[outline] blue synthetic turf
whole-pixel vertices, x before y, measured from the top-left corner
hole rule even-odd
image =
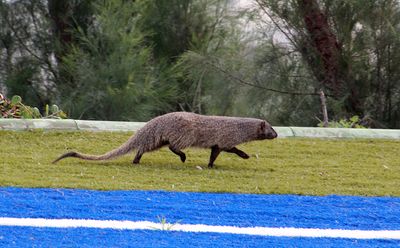
[[[181,232],[151,231],[150,230],[138,231],[102,229],[78,228],[74,229],[42,228],[14,227],[0,227],[0,247],[217,247],[299,247],[303,248],[308,247],[316,247],[320,248],[325,247],[382,247],[400,247],[399,241],[387,240],[368,240],[346,239],[320,238],[303,238],[271,237],[244,235],[213,233],[197,233]]]
[[[158,191],[101,191],[57,189],[0,188],[0,217],[35,218],[59,218],[144,221],[160,222],[160,218],[165,218],[169,223],[223,225],[246,227],[258,226],[269,227],[291,227],[378,230],[400,230],[400,198],[390,197],[316,196],[231,194],[185,193]],[[71,229],[16,227],[0,227],[0,245],[29,246],[33,244],[46,246],[83,246],[117,246],[127,244],[137,247],[165,246],[170,247],[185,247],[185,244],[197,244],[202,247],[211,246],[219,247],[236,245],[240,247],[257,247],[280,246],[290,247],[309,246],[338,247],[358,245],[362,247],[379,247],[400,245],[398,240],[363,240],[320,238],[284,238],[243,235],[152,231],[137,231],[81,228]]]

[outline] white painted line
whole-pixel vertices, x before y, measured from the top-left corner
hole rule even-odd
[[[14,218],[0,217],[0,226],[12,226],[35,227],[60,228],[89,228],[112,229],[141,230],[159,230],[170,231],[218,233],[252,235],[282,237],[333,238],[366,239],[393,239],[400,240],[400,230],[354,230],[332,229],[302,228],[279,228],[257,227],[246,227],[222,226],[195,224],[182,224],[160,223],[145,221],[127,221],[105,220],[71,219],[55,219],[33,218]]]

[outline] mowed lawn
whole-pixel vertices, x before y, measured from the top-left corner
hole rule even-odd
[[[0,131],[0,186],[27,187],[76,188],[108,190],[136,190],[140,189],[153,190],[256,193],[269,194],[339,195],[400,196],[400,140],[343,139],[317,139],[281,138],[270,141],[258,141],[238,146],[250,155],[250,159],[244,160],[233,154],[223,153],[217,158],[214,169],[207,169],[207,164],[210,153],[209,149],[186,149],[187,161],[183,164],[178,157],[166,148],[143,155],[140,166],[131,164],[134,152],[114,160],[104,161],[87,161],[70,158],[65,159],[54,165],[50,162],[63,153],[72,150],[93,154],[100,154],[117,147],[128,139],[132,133],[126,132],[48,132],[40,131],[22,132]]]

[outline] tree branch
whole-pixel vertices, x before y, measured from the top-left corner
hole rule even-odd
[[[282,94],[293,95],[304,95],[319,96],[319,93],[315,92],[314,93],[300,92],[292,92],[275,89],[266,87],[256,84],[248,82],[237,76],[232,74],[227,70],[218,66],[213,63],[206,61],[205,62],[206,64],[223,73],[229,77],[242,84],[250,86],[264,90]]]
[[[279,30],[282,34],[284,34],[287,39],[298,49],[298,45],[297,42],[292,39],[292,37],[286,33],[274,19],[270,13],[269,13],[260,0],[255,0],[258,5],[259,5],[262,10],[268,17]],[[289,32],[291,31],[288,28]]]

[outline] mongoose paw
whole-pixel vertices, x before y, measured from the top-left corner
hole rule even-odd
[[[211,169],[215,166],[212,164],[208,164],[208,168]]]
[[[242,151],[240,151],[236,153],[238,156],[244,159],[246,159],[250,158],[250,156],[244,152]]]
[[[249,159],[250,157],[250,156],[244,153],[241,157],[244,159]]]
[[[186,160],[186,155],[181,155],[183,156],[180,156],[181,161],[184,163]]]

